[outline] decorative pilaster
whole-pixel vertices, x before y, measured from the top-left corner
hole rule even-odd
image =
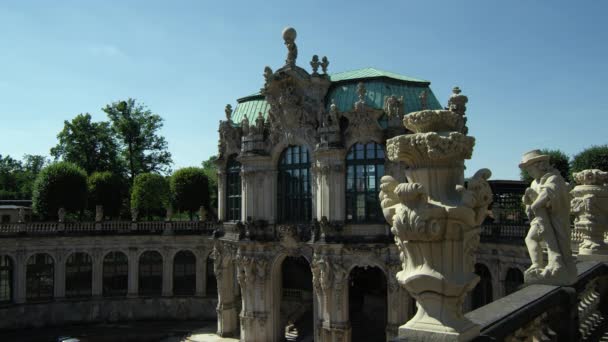
[[[174,254],[172,249],[166,248],[163,252],[163,259],[162,282],[162,296],[169,297],[173,295],[173,260]]]
[[[608,173],[597,169],[591,169],[572,174],[577,184],[570,193],[573,198],[571,202],[571,211],[575,216],[575,229],[582,233],[583,239],[579,246],[579,258],[596,259],[608,260],[608,246],[604,241],[605,234],[608,230]]]
[[[414,133],[395,137],[387,141],[387,156],[392,161],[403,161],[408,167],[406,174],[409,183],[399,184],[392,176],[382,177],[380,199],[384,215],[391,226],[400,255],[402,270],[397,273],[397,279],[417,301],[418,309],[416,315],[399,329],[399,340],[425,340],[460,341],[472,339],[479,335],[479,327],[463,316],[462,305],[467,292],[471,291],[480,279],[473,272],[475,250],[479,243],[480,226],[487,213],[487,208],[493,197],[487,181],[491,173],[486,169],[479,170],[464,187],[464,159],[470,159],[475,139],[466,135],[464,108],[452,105],[455,111],[441,110],[426,110],[407,114],[403,120],[405,127]],[[461,104],[453,97],[449,101]]]
[[[330,222],[339,221],[344,221],[345,204],[344,202],[345,184],[344,161],[344,149],[331,149],[329,150],[323,150],[315,152],[314,159],[312,166],[312,175],[315,198],[315,217],[320,221],[322,217],[326,217]]]
[[[137,248],[129,248],[128,253],[128,297],[137,297],[138,295],[139,265],[138,252]]]
[[[92,253],[92,297],[101,297],[103,289],[103,250],[100,248],[95,248]]]
[[[224,246],[220,242],[216,242],[214,249],[211,256],[214,260],[214,273],[217,279],[218,299],[218,303],[216,308],[218,320],[217,334],[223,337],[237,336],[237,331],[238,319],[236,309],[236,298],[234,289],[233,278],[234,271],[233,260],[234,256],[231,250]]]
[[[202,297],[206,295],[206,291],[207,259],[206,261],[207,252],[202,247],[195,250],[196,261],[195,270],[195,296]]]
[[[222,221],[226,221],[226,195],[225,191],[226,185],[226,171],[222,169],[217,172],[218,178],[217,177],[218,195],[217,199],[218,203],[218,218]],[[219,165],[222,166],[224,165]]]
[[[54,300],[61,300],[65,298],[65,284],[66,272],[65,263],[67,255],[66,250],[57,250],[54,255],[55,256],[54,273]]]
[[[255,342],[260,341],[271,341],[278,340],[279,336],[274,336],[275,334],[273,322],[268,322],[270,307],[271,303],[267,294],[270,288],[269,278],[269,259],[260,251],[251,251],[239,250],[237,257],[237,278],[241,287],[242,304],[241,319],[241,340]]]
[[[13,283],[15,289],[13,293],[14,302],[17,304],[25,303],[26,299],[26,265],[27,263],[25,250],[17,250],[16,254],[15,267],[15,275]]]

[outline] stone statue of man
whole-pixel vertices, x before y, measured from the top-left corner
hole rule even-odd
[[[577,274],[574,257],[572,255],[570,244],[570,223],[569,219],[570,205],[569,188],[560,173],[549,164],[549,156],[541,154],[540,150],[534,150],[524,154],[519,167],[527,172],[534,179],[531,184],[526,190],[522,200],[526,207],[526,212],[530,220],[530,229],[525,240],[532,263],[531,267],[524,273],[525,283],[538,283],[554,285],[568,285],[574,282]],[[542,242],[546,243],[548,256],[546,266],[543,256]]]

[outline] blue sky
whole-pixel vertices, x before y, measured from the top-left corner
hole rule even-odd
[[[166,119],[162,134],[167,138],[176,168],[199,164],[217,151],[217,127],[226,103],[236,104],[236,99],[260,90],[264,65],[275,69],[283,64],[286,52],[281,36],[284,26],[293,26],[298,30],[299,65],[307,69],[312,54],[327,55],[330,61],[329,72],[338,72],[370,66],[432,81],[431,88],[444,105],[453,86],[458,85],[468,97],[469,133],[477,138],[473,159],[467,163],[467,175],[484,166],[494,171],[493,179],[515,179],[520,174],[517,165],[522,153],[534,148],[559,148],[571,156],[589,145],[607,144],[608,110],[604,102],[608,93],[608,21],[604,19],[608,9],[607,1],[339,1],[130,1],[4,1],[0,2],[0,45],[0,154],[20,157],[24,154],[48,154],[64,121],[80,113],[90,112],[95,120],[106,120],[102,108],[105,104],[130,97],[135,98]]]

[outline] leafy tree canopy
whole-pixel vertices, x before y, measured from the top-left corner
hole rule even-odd
[[[147,173],[141,173],[135,177],[131,194],[131,208],[137,210],[141,216],[145,216],[149,218],[153,216],[163,216],[166,208],[170,205],[170,189],[166,178],[159,174]]]
[[[89,174],[98,171],[111,171],[115,173],[121,173],[121,164],[117,150],[117,144],[114,137],[113,132],[108,122],[92,122],[90,113],[78,115],[70,121],[64,121],[64,128],[57,136],[58,140],[58,144],[51,149],[50,153],[56,160],[61,159],[65,161],[73,163],[83,169]]]
[[[102,172],[95,172],[89,176],[88,181],[89,199],[89,203],[92,209],[94,209],[96,205],[103,205],[104,216],[108,216],[115,217],[119,216],[123,201],[128,192],[128,186],[126,182],[121,176],[107,171]]]
[[[34,181],[40,170],[49,162],[46,157],[38,155],[29,155],[25,154],[21,162],[7,155],[5,156],[0,155],[0,199],[31,199],[32,187]]]
[[[571,167],[572,172],[579,172],[586,169],[599,169],[603,171],[608,171],[608,145],[601,145],[599,146],[593,146],[586,149],[582,151],[578,154],[574,156],[572,160]]]
[[[210,208],[218,208],[218,193],[217,172],[217,168],[216,164],[217,156],[213,155],[207,160],[202,162],[202,167],[205,174],[207,176],[208,182],[210,204]]]
[[[193,216],[193,213],[203,206],[209,210],[209,188],[207,176],[202,168],[192,167],[187,167],[175,171],[171,177],[170,182],[171,191],[176,209],[180,211],[187,211],[190,215],[191,220]]]
[[[148,173],[153,172],[166,173],[170,172],[170,167],[172,160],[165,138],[159,135],[159,131],[163,125],[163,120],[158,114],[154,114],[142,104],[137,104],[134,99],[129,98],[127,101],[119,101],[106,106],[103,110],[108,116],[113,130],[121,146],[123,159],[124,158],[129,178],[132,183],[136,176],[142,173]]]
[[[36,179],[33,186],[33,208],[35,213],[44,219],[57,217],[58,208],[65,208],[66,211],[75,211],[84,209],[87,197],[87,179],[85,171],[73,164],[68,162],[56,162],[45,167],[41,170]]]
[[[549,149],[540,149],[541,153],[547,155],[550,157],[549,161],[552,166],[559,171],[562,176],[567,182],[570,178],[570,172],[569,159],[567,155],[562,151],[557,149],[553,150]],[[520,174],[521,180],[530,183],[533,179],[525,170],[521,170]]]

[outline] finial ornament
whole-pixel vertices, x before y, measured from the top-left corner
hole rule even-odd
[[[227,104],[225,108],[225,112],[227,121],[230,122],[231,120],[232,110],[232,106],[229,104]]]
[[[328,58],[325,55],[322,59],[321,64],[322,70],[324,74],[327,74],[327,68],[329,64]]]
[[[283,34],[284,43],[288,49],[288,53],[286,61],[286,66],[295,66],[296,61],[298,53],[297,46],[295,43],[295,40],[297,36],[297,33],[295,29],[291,27],[288,27],[283,30],[282,36]]]
[[[427,94],[426,90],[424,90],[420,93],[419,97],[421,105],[421,109],[424,110],[428,109],[427,108]]]
[[[313,55],[312,60],[310,63],[311,66],[313,71],[312,75],[314,76],[318,75],[318,69],[320,65],[318,55]]]

